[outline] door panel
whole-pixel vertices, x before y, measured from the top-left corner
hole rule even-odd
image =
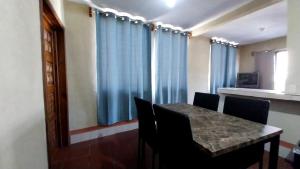
[[[57,150],[62,147],[67,147],[70,143],[69,131],[68,122],[68,102],[67,93],[66,72],[65,49],[65,41],[64,36],[65,30],[63,25],[60,21],[55,12],[51,4],[48,0],[40,0],[41,32],[42,51],[43,71],[44,97],[45,110],[46,128],[47,140],[48,158],[49,168],[52,169],[55,162],[57,162]]]
[[[57,90],[56,61],[56,51],[55,30],[50,24],[47,19],[47,18],[44,17],[43,21],[44,25],[44,31],[43,35],[44,35],[43,39],[44,43],[44,50],[43,55],[44,59],[44,75],[45,79],[44,86],[45,84],[46,108],[46,114],[47,130],[47,134],[49,151],[51,151],[57,147],[58,147],[59,134],[58,133],[58,109]]]

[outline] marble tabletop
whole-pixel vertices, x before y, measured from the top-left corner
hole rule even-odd
[[[174,111],[183,113],[187,114],[190,120],[191,127],[194,141],[205,151],[210,155],[214,157],[257,143],[268,139],[281,134],[283,130],[279,128],[250,121],[236,117],[220,113],[210,110],[186,104],[167,104],[161,106]]]

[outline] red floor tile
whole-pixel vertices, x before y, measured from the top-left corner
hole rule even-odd
[[[137,169],[137,154],[138,134],[137,130],[133,130],[135,131],[130,131],[93,140],[72,145],[70,147],[58,150],[55,154],[53,160],[54,161],[52,169]],[[291,164],[282,158],[279,158],[278,169],[292,169]],[[146,150],[146,169],[151,169],[151,152],[148,147]],[[268,165],[268,153],[265,153],[264,162],[264,169],[267,169]],[[259,169],[257,164],[248,169]]]
[[[91,166],[91,158],[93,157],[89,156],[83,156],[77,159],[69,160],[65,161],[63,165],[63,169],[89,169]]]

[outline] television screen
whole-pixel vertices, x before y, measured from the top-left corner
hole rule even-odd
[[[241,88],[259,88],[259,73],[257,72],[255,73],[238,73],[237,80],[237,82],[236,87]]]

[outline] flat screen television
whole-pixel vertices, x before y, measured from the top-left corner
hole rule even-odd
[[[257,72],[253,73],[238,73],[237,78],[236,87],[239,88],[249,88],[258,89],[259,87],[259,73]]]

